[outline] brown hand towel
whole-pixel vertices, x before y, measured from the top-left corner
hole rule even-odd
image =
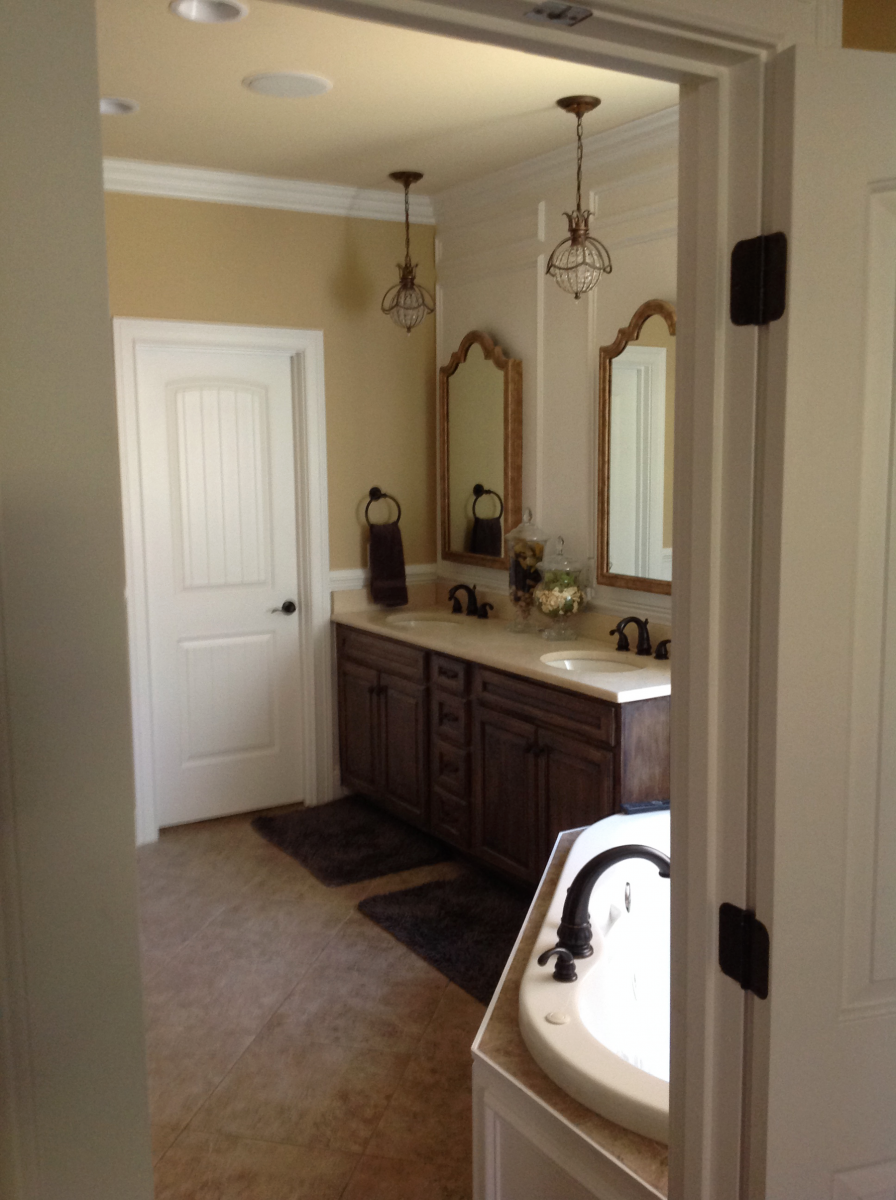
[[[477,515],[474,519],[470,543],[470,553],[498,557],[503,557],[502,521],[500,517],[479,518]]]
[[[408,598],[402,540],[398,522],[370,525],[369,558],[372,598],[376,603],[389,607],[408,605]]]

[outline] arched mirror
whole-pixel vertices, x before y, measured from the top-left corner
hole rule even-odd
[[[672,494],[676,316],[673,305],[661,300],[649,300],[638,308],[628,326],[621,329],[612,345],[600,347],[599,406],[599,461],[597,583],[665,594],[672,592]]]
[[[440,368],[440,517],[443,560],[509,569],[504,542],[504,534],[521,520],[522,409],[522,363],[507,357],[486,333],[472,331],[466,334],[446,365]]]

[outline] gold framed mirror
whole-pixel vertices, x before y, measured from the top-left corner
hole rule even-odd
[[[672,491],[676,316],[673,304],[660,300],[648,300],[637,309],[628,326],[621,328],[613,344],[601,347],[599,363],[597,583],[670,595],[672,586]]]
[[[484,332],[472,331],[466,334],[446,365],[439,372],[440,499],[441,551],[443,560],[495,568],[510,569],[503,535],[521,521],[522,431],[522,361],[506,357],[500,347]]]

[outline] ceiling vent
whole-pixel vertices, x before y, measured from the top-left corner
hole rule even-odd
[[[540,23],[565,27],[575,26],[593,15],[592,10],[586,7],[563,3],[559,0],[543,0],[536,7],[524,14],[525,19]]]

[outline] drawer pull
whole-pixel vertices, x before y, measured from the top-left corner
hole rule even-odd
[[[442,764],[442,774],[453,775],[457,774],[459,770],[459,765],[455,762],[446,762]]]
[[[450,669],[440,666],[438,670],[439,676],[447,679],[454,680],[459,677],[459,672],[454,669]]]
[[[458,719],[459,719],[457,714],[452,712],[443,712],[441,715],[441,724],[450,723],[457,723]]]

